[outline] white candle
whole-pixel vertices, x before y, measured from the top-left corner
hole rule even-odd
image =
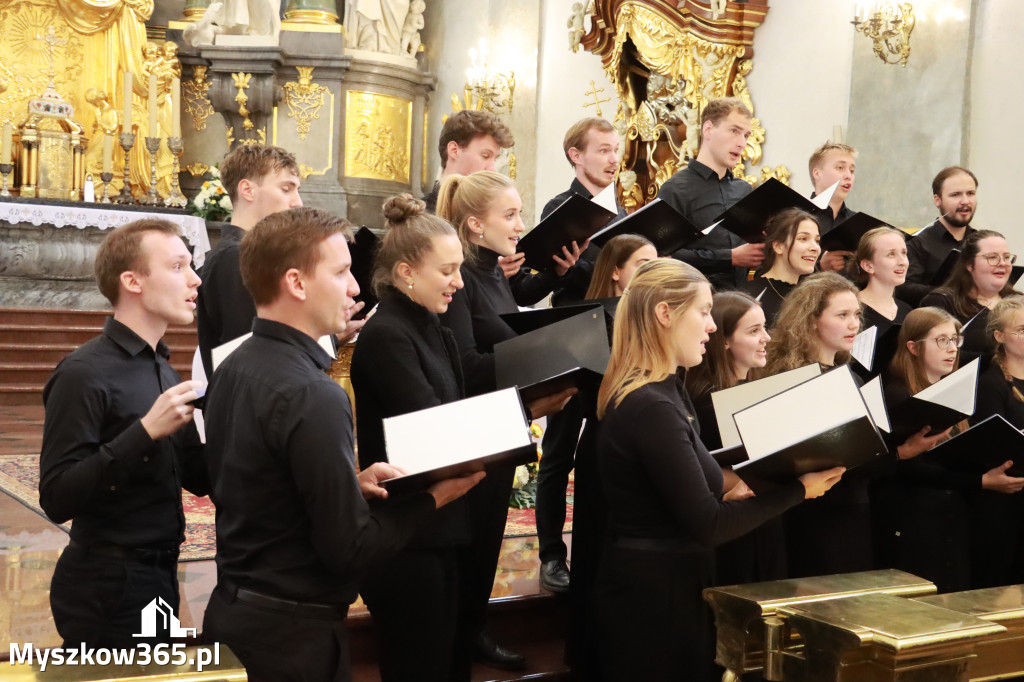
[[[173,115],[172,116],[172,137],[181,138],[181,99],[180,78],[174,78],[172,82],[171,99]]]
[[[132,133],[132,103],[133,77],[133,73],[129,71],[124,73],[123,86],[123,105],[122,124],[121,133]]]
[[[2,130],[2,142],[0,142],[0,163],[10,163],[11,159],[12,141],[12,128],[10,123],[4,123]]]
[[[150,73],[148,83],[148,131],[147,135],[151,137],[159,137],[157,110],[157,75]]]
[[[833,143],[839,144],[842,143],[842,125],[833,125]]]
[[[109,135],[104,135],[103,142],[102,171],[104,173],[112,173],[113,149],[113,138]]]

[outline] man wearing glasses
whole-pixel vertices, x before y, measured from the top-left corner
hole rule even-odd
[[[967,237],[976,230],[969,225],[977,208],[977,178],[970,170],[959,166],[952,166],[942,169],[932,181],[933,200],[941,215],[934,223],[920,230],[907,243],[909,266],[905,283],[897,291],[897,297],[915,306],[937,283],[932,282],[943,262],[953,249],[958,249]]]

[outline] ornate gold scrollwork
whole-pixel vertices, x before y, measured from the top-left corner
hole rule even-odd
[[[208,93],[212,83],[207,77],[207,65],[196,65],[194,69],[192,80],[182,83],[182,95],[184,102],[184,111],[192,117],[193,129],[197,132],[205,130],[207,118],[215,113],[209,98]]]
[[[243,129],[248,130],[252,130],[254,125],[250,118],[250,112],[247,108],[248,96],[245,91],[248,87],[252,77],[252,74],[240,72],[231,74],[236,88],[238,91],[234,99],[239,105],[238,114],[243,117]]]
[[[320,110],[325,102],[325,94],[329,91],[326,87],[312,82],[313,66],[297,66],[298,76],[298,82],[288,82],[284,85],[285,101],[288,107],[288,116],[296,119],[297,131],[302,141],[310,131],[311,123],[314,119],[318,120],[320,116]]]
[[[266,144],[267,138],[266,129],[258,129],[256,132],[259,139],[248,138],[240,140],[240,144],[245,145]],[[226,134],[227,145],[229,150],[235,141],[235,140],[233,127],[227,127],[225,132]]]
[[[207,173],[212,168],[208,165],[200,162],[194,162],[184,168],[194,177],[201,177]]]

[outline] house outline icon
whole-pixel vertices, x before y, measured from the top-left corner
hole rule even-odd
[[[161,598],[157,597],[141,610],[141,632],[133,635],[133,637],[144,637],[151,638],[157,636],[157,632],[167,630],[170,637],[182,637],[190,635],[196,636],[196,628],[181,628],[179,619],[175,616],[173,608]]]

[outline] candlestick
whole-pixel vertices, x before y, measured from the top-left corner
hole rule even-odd
[[[8,189],[8,176],[13,170],[13,163],[0,163],[0,176],[2,176],[2,180],[0,180],[0,197],[9,197],[11,195]]]
[[[836,144],[842,144],[842,125],[833,125],[833,138],[832,142]]]
[[[171,137],[167,139],[167,145],[173,156],[173,162],[171,178],[171,191],[169,196],[164,203],[168,206],[182,208],[186,206],[187,200],[179,189],[180,156],[183,154],[183,141],[181,137]]]
[[[148,83],[148,98],[147,102],[148,110],[148,131],[150,135],[159,138],[159,134],[157,128],[158,124],[157,109],[158,102],[157,97],[157,75],[150,73]]]
[[[113,173],[104,171],[100,175],[101,180],[104,184],[102,197],[99,203],[107,204],[111,203],[108,192],[110,183],[112,182],[113,177]]]
[[[179,78],[174,78],[172,82],[171,96],[172,100],[172,130],[171,137],[176,138],[181,138],[181,91]]]
[[[113,138],[109,135],[104,135],[103,142],[102,171],[104,173],[112,173],[113,151]]]
[[[12,124],[4,122],[2,129],[2,141],[0,141],[0,163],[8,163],[11,161],[12,139]]]
[[[123,149],[125,158],[124,167],[124,175],[123,186],[119,195],[114,198],[114,202],[120,204],[135,204],[135,199],[131,193],[130,180],[130,152],[134,145],[136,136],[133,132],[122,132],[119,136],[119,142]]]
[[[139,202],[146,205],[152,205],[156,206],[161,204],[161,199],[157,190],[157,181],[156,172],[157,154],[160,148],[161,138],[158,136],[146,136],[145,141],[146,147],[150,154],[150,185],[146,196]]]
[[[134,77],[131,71],[124,72],[123,89],[123,101],[122,126],[121,133],[129,133],[132,131],[132,101],[133,83]]]

